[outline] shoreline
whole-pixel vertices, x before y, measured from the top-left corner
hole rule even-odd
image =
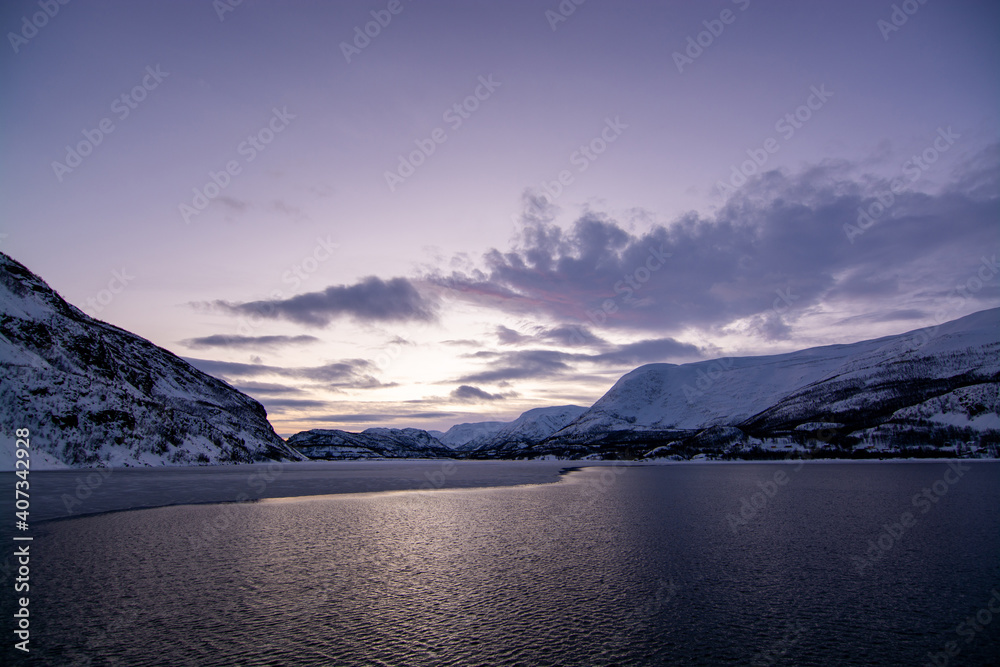
[[[144,468],[83,468],[37,471],[33,476],[32,525],[118,512],[186,505],[224,504],[346,495],[490,489],[558,483],[574,472],[603,467],[640,467],[717,465],[878,464],[987,464],[1000,462],[996,459],[910,458],[906,459],[786,459],[755,461],[590,461],[568,460],[527,461],[506,460],[464,461],[433,459],[394,459],[355,461],[274,463],[225,466],[187,466]]]

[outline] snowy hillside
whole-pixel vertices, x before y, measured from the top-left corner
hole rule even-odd
[[[512,422],[500,423],[499,428],[490,430],[462,445],[460,449],[471,453],[477,457],[504,457],[521,451],[541,442],[567,425],[586,411],[585,407],[570,405],[531,409],[525,412]]]
[[[577,406],[556,406],[529,410],[510,422],[491,421],[459,424],[438,435],[412,428],[402,429],[371,428],[359,433],[318,429],[295,434],[288,439],[288,444],[311,458],[338,459],[367,458],[415,458],[468,456],[476,458],[505,458],[519,453],[553,434],[584,412],[585,408]]]
[[[316,429],[295,434],[286,441],[288,445],[310,458],[335,460],[344,459],[419,458],[436,458],[453,456],[455,452],[426,431],[410,428],[401,429],[379,428],[371,428],[359,433],[352,433],[340,430]]]
[[[0,253],[0,432],[9,437],[18,428],[30,428],[32,449],[51,465],[88,466],[139,466],[245,462],[301,458],[275,434],[261,405],[225,383],[199,371],[171,353],[138,336],[93,318],[67,303],[40,278],[7,255]]]
[[[509,422],[493,421],[456,424],[438,438],[444,444],[453,448],[463,450],[467,449],[469,444],[490,436],[509,424]]]
[[[981,431],[988,442],[997,426],[997,383],[1000,376],[1000,309],[992,309],[924,330],[851,344],[828,346],[771,356],[729,358],[678,365],[650,363],[625,375],[586,412],[535,450],[544,453],[572,447],[634,442],[680,441],[710,427],[736,427],[748,440],[781,437],[787,432],[810,432],[809,423],[835,424],[834,435],[849,444],[891,444],[895,441],[919,441],[919,435],[930,436],[929,424],[962,429],[965,435]],[[893,438],[873,437],[874,430],[892,422],[891,432],[914,435]]]

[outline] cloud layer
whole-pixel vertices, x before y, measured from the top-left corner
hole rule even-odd
[[[299,294],[286,299],[263,300],[241,303],[216,301],[211,305],[234,314],[255,316],[270,319],[282,319],[313,327],[323,327],[340,317],[350,317],[363,322],[390,322],[431,321],[435,319],[436,304],[421,294],[408,279],[399,277],[386,280],[370,275],[354,285],[331,286],[322,291]]]
[[[1000,217],[996,145],[960,165],[949,186],[931,194],[907,187],[892,194],[895,178],[883,179],[861,173],[857,165],[833,160],[794,174],[773,170],[749,181],[711,215],[690,214],[635,235],[606,215],[589,211],[564,231],[543,208],[527,218],[520,238],[511,250],[492,249],[484,254],[481,268],[428,275],[427,280],[459,297],[488,308],[571,324],[534,335],[566,344],[580,322],[590,327],[674,334],[691,328],[707,330],[752,317],[760,334],[775,340],[789,337],[796,319],[813,307],[850,302],[856,311],[882,310],[903,300],[943,298],[955,282],[973,274],[984,251],[988,257],[999,249],[995,223]],[[973,295],[986,308],[1000,297],[997,285],[990,285]],[[502,345],[523,342],[524,334],[503,328],[497,331]],[[566,340],[558,340],[557,330],[565,333]]]
[[[275,376],[318,382],[329,388],[346,388],[363,389],[390,386],[381,382],[371,374],[377,367],[372,361],[358,359],[345,360],[314,367],[288,367],[188,358],[184,358],[189,364],[204,372],[231,382],[253,378]]]
[[[258,349],[315,343],[321,340],[315,337],[307,335],[287,336],[280,335],[260,336],[225,335],[221,334],[189,339],[181,341],[187,348],[200,349],[221,347],[228,348],[253,348]]]

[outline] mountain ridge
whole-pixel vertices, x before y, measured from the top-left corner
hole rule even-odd
[[[288,447],[272,428],[262,405],[224,382],[198,370],[179,357],[141,337],[90,316],[65,301],[45,281],[5,254],[0,255],[0,429],[12,435],[16,429],[29,428],[31,445],[54,465],[81,466],[137,466],[218,463],[245,463],[270,460],[299,460],[303,457]]]

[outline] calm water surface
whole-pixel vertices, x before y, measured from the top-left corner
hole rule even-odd
[[[935,656],[951,665],[989,665],[1000,653],[1000,615],[988,611],[991,595],[1000,589],[1000,464],[976,463],[950,473],[948,463],[701,465],[584,469],[555,484],[489,489],[381,493],[266,500],[255,503],[167,507],[48,522],[34,528],[31,604],[33,636],[31,658],[17,664],[62,665],[748,665],[925,665]],[[958,625],[984,608],[977,631]],[[2,600],[7,619],[12,593]]]

